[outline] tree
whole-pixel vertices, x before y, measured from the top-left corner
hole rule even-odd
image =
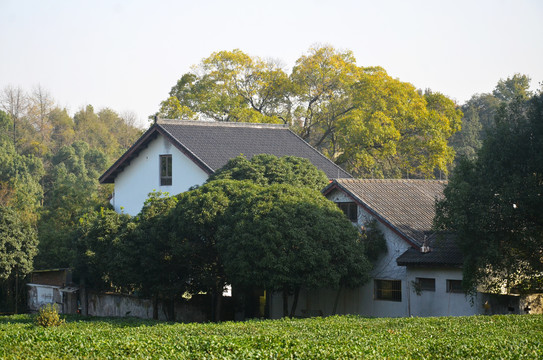
[[[284,184],[276,184],[259,189],[257,193],[246,193],[236,201],[236,206],[230,206],[226,214],[226,218],[218,232],[218,247],[228,279],[234,286],[249,287],[258,287],[272,291],[283,291],[283,306],[284,316],[288,316],[287,294],[292,291],[295,295],[290,315],[294,315],[300,288],[312,289],[325,287],[337,288],[343,285],[357,286],[365,282],[369,275],[370,265],[364,253],[364,248],[360,240],[360,235],[337,206],[325,198],[316,190]]]
[[[533,95],[529,90],[530,79],[527,75],[516,74],[504,80],[500,79],[492,93],[474,94],[462,107],[462,111],[465,115],[462,119],[462,128],[450,138],[449,144],[453,147],[457,155],[457,163],[459,158],[463,156],[473,159],[476,155],[477,150],[481,147],[482,141],[495,129],[495,118],[502,103],[507,104],[516,99],[521,100],[525,100]]]
[[[331,159],[335,159],[339,150],[336,145],[338,138],[336,132],[338,120],[344,119],[347,114],[355,109],[352,100],[351,88],[358,79],[359,69],[356,65],[356,61],[351,51],[337,51],[331,46],[311,47],[308,54],[298,58],[290,76],[296,97],[294,114],[294,118],[301,128],[298,131],[301,137],[316,147]]]
[[[223,51],[214,53],[199,64],[194,70],[198,75],[191,73],[184,74],[170,92],[170,97],[162,103],[158,115],[169,117],[194,118],[196,113],[218,121],[255,122],[279,123],[288,121],[283,102],[289,89],[288,77],[275,62],[251,57],[237,49],[232,51]]]
[[[506,102],[510,102],[518,99],[521,100],[527,100],[533,95],[529,89],[531,80],[529,76],[517,73],[512,76],[507,78],[506,80],[500,79],[492,93],[499,101]]]
[[[107,157],[99,150],[91,149],[87,143],[81,141],[77,141],[69,146],[63,146],[51,160],[51,166],[44,182],[44,204],[39,224],[40,244],[40,253],[36,260],[40,267],[66,267],[70,265],[70,260],[73,255],[70,246],[71,233],[77,224],[80,217],[91,211],[107,205],[107,196],[103,186],[99,184],[98,178],[107,164]]]
[[[291,156],[284,156],[279,158],[273,155],[265,154],[258,154],[248,161],[244,156],[239,156],[228,161],[228,163],[209,177],[208,182],[221,179],[246,180],[250,180],[255,184],[264,186],[279,183],[286,183],[294,186],[307,187],[319,191],[325,187],[328,183],[328,179],[325,173],[319,170],[307,159]]]
[[[125,289],[136,291],[140,295],[153,297],[153,318],[158,320],[158,301],[162,300],[167,303],[167,315],[169,320],[175,320],[174,305],[174,299],[179,298],[187,291],[190,279],[189,266],[190,253],[184,252],[184,242],[171,236],[171,228],[175,225],[170,222],[169,213],[174,209],[177,203],[177,198],[161,192],[152,192],[149,196],[139,214],[133,219],[131,231],[118,242],[118,255],[112,281]]]
[[[497,115],[495,129],[489,133],[475,159],[463,159],[457,166],[445,191],[445,198],[438,203],[436,222],[438,229],[455,233],[464,255],[464,287],[474,292],[477,286],[482,286],[491,291],[498,291],[504,287],[509,291],[541,288],[543,279],[543,201],[542,197],[543,191],[543,95],[539,94],[530,100],[524,100],[520,97],[508,103],[503,103]]]
[[[339,51],[330,46],[315,46],[298,59],[289,76],[274,62],[251,57],[239,50],[217,52],[205,59],[190,73],[184,74],[170,92],[170,97],[163,102],[159,115],[189,119],[203,118],[223,121],[264,122],[289,124],[296,133],[326,156],[357,176],[392,177],[408,176],[432,177],[441,171],[446,173],[454,154],[447,142],[448,138],[459,129],[460,111],[451,100],[438,93],[419,94],[413,86],[390,77],[379,67],[359,67],[351,51]]]
[[[355,108],[349,115],[340,121],[338,130],[339,146],[342,150],[336,162],[357,176],[386,177],[392,178],[407,176],[414,177],[433,178],[436,170],[446,172],[454,157],[454,153],[446,141],[460,126],[461,113],[453,102],[442,94],[428,92],[422,97],[412,85],[392,78],[381,68],[365,68],[360,79],[354,86],[353,100]]]
[[[33,270],[32,261],[37,252],[37,240],[36,231],[29,221],[20,217],[17,211],[12,208],[0,204],[0,295],[0,308],[17,312],[20,293],[25,289],[19,289],[19,277],[23,278],[27,274]]]
[[[187,262],[189,267],[190,279],[189,289],[191,293],[206,292],[212,294],[214,319],[219,321],[222,307],[222,294],[228,282],[220,254],[217,247],[217,233],[220,226],[230,221],[224,215],[231,205],[243,197],[255,191],[255,185],[245,181],[222,180],[210,181],[196,189],[178,195],[178,204],[169,214],[165,221],[168,226],[168,231],[170,239],[181,246],[181,253],[190,255]]]

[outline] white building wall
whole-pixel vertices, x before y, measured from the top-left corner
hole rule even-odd
[[[410,293],[411,303],[411,307],[410,312],[412,316],[465,316],[485,313],[481,294],[477,294],[473,299],[463,293],[449,293],[446,288],[447,280],[462,280],[462,270],[453,268],[440,268],[438,272],[435,268],[409,267],[406,274],[408,282],[412,288]],[[420,291],[419,294],[414,290],[413,285],[417,278],[431,278],[435,279],[435,291]]]
[[[116,212],[123,212],[130,215],[137,215],[141,209],[150,192],[156,191],[167,192],[171,195],[176,195],[187,190],[194,185],[201,185],[207,180],[208,175],[190,159],[175,147],[170,141],[159,135],[156,139],[150,142],[148,147],[140,152],[123,171],[119,173],[115,179],[115,188],[113,197],[111,202]],[[159,156],[168,154],[172,154],[172,186],[160,186],[160,163]]]

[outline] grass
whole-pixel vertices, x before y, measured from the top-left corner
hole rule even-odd
[[[388,318],[371,319],[352,316],[340,316],[325,318],[270,320],[211,324],[188,324],[168,323],[131,319],[115,319],[66,317],[66,324],[58,327],[44,328],[36,325],[32,316],[28,315],[0,316],[0,359],[113,358],[216,359],[230,358],[234,359],[291,358],[322,359],[382,358],[403,359],[407,358],[422,359],[476,358],[483,359],[530,359],[543,358],[543,315],[523,315],[426,318]]]

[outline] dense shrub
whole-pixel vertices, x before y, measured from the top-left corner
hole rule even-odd
[[[47,304],[40,309],[37,317],[36,318],[36,322],[38,326],[48,327],[59,326],[65,323],[65,319],[61,319],[57,309],[55,305],[51,304]]]

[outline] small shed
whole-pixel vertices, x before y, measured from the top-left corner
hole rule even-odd
[[[55,269],[37,270],[32,273],[31,278],[31,282],[27,284],[28,288],[28,307],[31,312],[37,311],[46,304],[55,304],[59,312],[65,314],[73,314],[77,313],[78,305],[78,288],[72,282],[72,277],[71,270],[67,268]]]

